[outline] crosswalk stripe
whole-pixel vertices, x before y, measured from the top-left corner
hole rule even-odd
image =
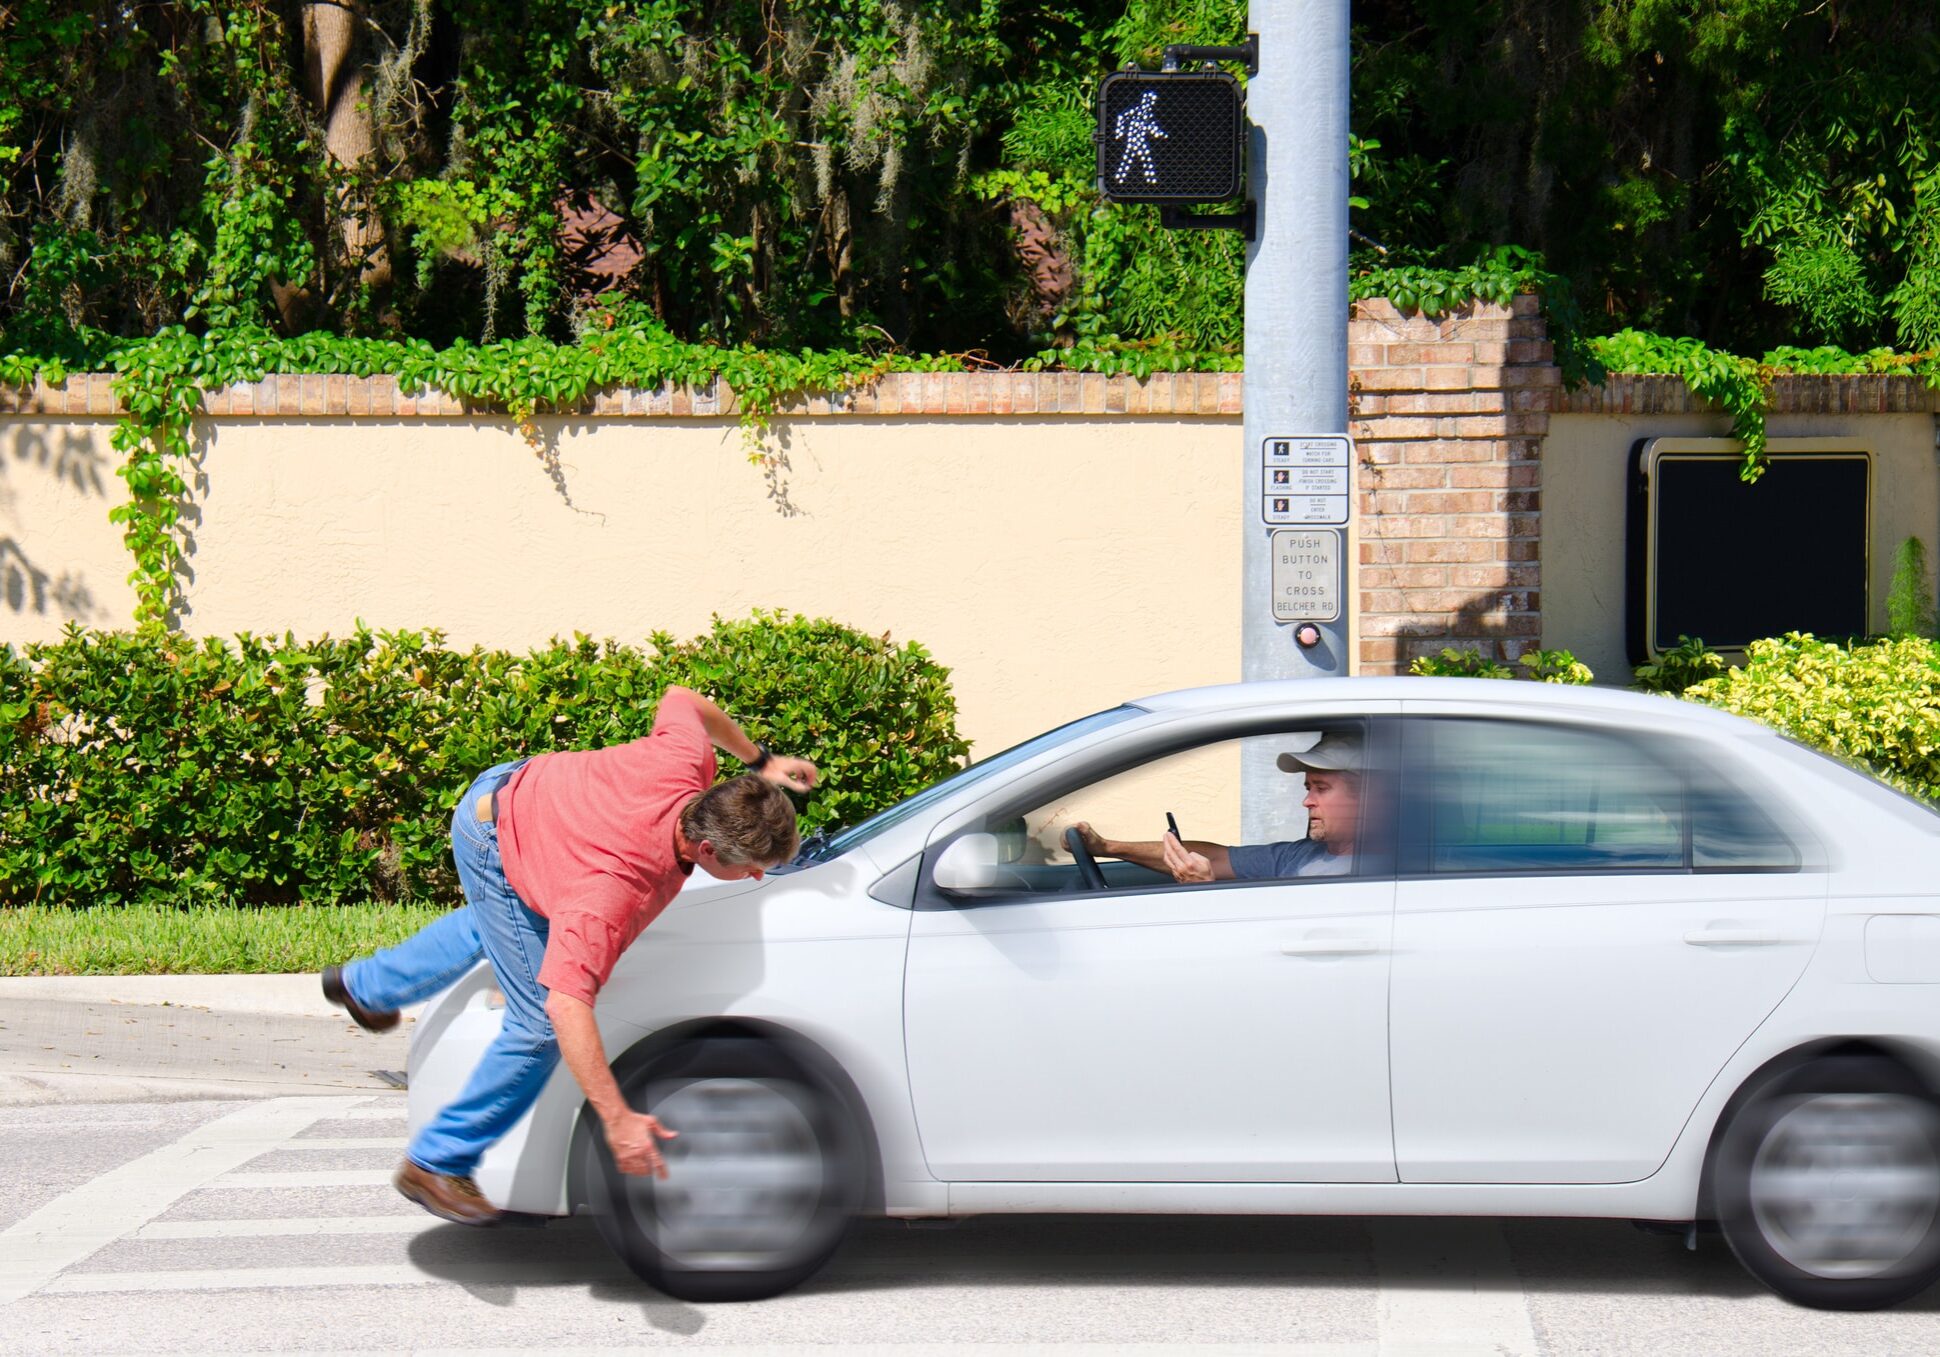
[[[278,1236],[415,1234],[443,1226],[446,1222],[419,1211],[406,1214],[383,1216],[217,1219],[213,1220],[155,1221],[136,1231],[132,1237],[139,1240],[176,1240]]]
[[[403,1099],[395,1097],[382,1103],[367,1106],[353,1107],[335,1114],[328,1120],[405,1120],[407,1113]]]
[[[1378,1314],[1380,1352],[1384,1355],[1497,1354],[1501,1357],[1534,1357],[1539,1351],[1524,1290],[1499,1223],[1488,1219],[1379,1220],[1372,1224],[1376,1269],[1379,1277]]]
[[[206,1190],[237,1190],[241,1189],[385,1186],[390,1185],[393,1169],[339,1170],[233,1172],[199,1185]]]
[[[344,1149],[383,1149],[401,1152],[404,1142],[401,1137],[298,1137],[278,1147],[293,1150]]]
[[[261,1154],[267,1146],[286,1141],[313,1124],[363,1100],[349,1097],[303,1096],[270,1099],[247,1105],[59,1196],[0,1233],[0,1306],[35,1292],[65,1270],[160,1215],[182,1197]]]
[[[153,1270],[121,1272],[69,1272],[41,1287],[40,1294],[155,1292],[187,1292],[235,1289],[276,1289],[378,1286],[485,1285],[547,1285],[604,1283],[629,1277],[616,1262],[591,1264],[579,1259],[549,1259],[544,1256],[505,1262],[483,1261],[441,1263],[435,1275],[407,1263],[362,1265]]]
[[[1149,1353],[1156,1357],[1388,1357],[1374,1343],[1334,1342],[1113,1342],[1014,1343],[971,1341],[842,1343],[839,1348],[842,1357],[1123,1357],[1127,1354]],[[362,1357],[609,1357],[614,1348],[550,1344],[525,1348],[457,1349],[423,1347],[365,1351]],[[705,1344],[707,1357],[829,1357],[833,1347],[827,1343]],[[234,1353],[229,1357],[286,1357],[287,1350]]]

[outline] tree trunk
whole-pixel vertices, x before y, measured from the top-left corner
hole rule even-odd
[[[354,169],[370,157],[375,145],[366,64],[356,59],[363,20],[363,0],[344,0],[340,3],[305,3],[302,12],[305,89],[325,126],[327,153],[342,165]],[[337,224],[348,259],[365,285],[380,286],[390,281],[391,267],[380,221],[371,205],[355,192],[344,194],[336,205]]]

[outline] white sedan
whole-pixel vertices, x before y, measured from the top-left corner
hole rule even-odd
[[[798,865],[755,882],[690,885],[622,960],[596,1010],[628,1098],[676,1130],[667,1181],[620,1176],[563,1066],[526,1120],[487,1154],[476,1176],[489,1198],[512,1211],[551,1216],[586,1210],[638,1276],[685,1299],[753,1298],[793,1287],[829,1259],[851,1217],[1097,1212],[1566,1216],[1719,1227],[1744,1265],[1781,1294],[1810,1305],[1856,1309],[1897,1303],[1940,1279],[1940,816],[1859,773],[1744,720],[1667,698],[1541,684],[1405,678],[1242,684],[1161,695],[1089,716],[990,758],[864,822],[808,844]],[[414,1128],[455,1095],[499,1024],[488,966],[428,1007],[412,1039],[409,1104]],[[1158,859],[1170,823],[1181,839],[1172,866]]]

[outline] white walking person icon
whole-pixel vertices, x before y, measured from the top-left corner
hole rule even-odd
[[[1137,105],[1120,113],[1114,121],[1114,135],[1124,146],[1116,176],[1120,181],[1126,178],[1134,161],[1142,166],[1144,181],[1149,184],[1156,181],[1156,172],[1151,153],[1150,142],[1167,138],[1167,134],[1158,124],[1154,115],[1156,92],[1149,90],[1143,93]]]

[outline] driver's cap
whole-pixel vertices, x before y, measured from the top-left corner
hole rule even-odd
[[[1300,753],[1284,752],[1275,760],[1279,769],[1288,773],[1325,772],[1361,772],[1363,767],[1361,742],[1353,736],[1330,734],[1323,737],[1309,750]]]

